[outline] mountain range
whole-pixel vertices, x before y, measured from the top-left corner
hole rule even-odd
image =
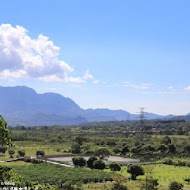
[[[89,122],[110,121],[129,120],[137,120],[140,116],[137,114],[132,114],[126,111],[122,110],[96,109],[83,109],[78,105],[71,99],[55,93],[49,93],[39,94],[31,88],[24,86],[18,86],[14,87],[0,87],[0,113],[10,125],[14,126],[18,124],[28,126],[53,125],[68,125],[84,123]],[[172,115],[164,116],[151,113],[145,113],[145,119],[168,119],[176,116]]]

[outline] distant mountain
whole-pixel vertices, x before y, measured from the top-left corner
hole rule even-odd
[[[15,87],[0,87],[0,114],[7,120],[10,125],[17,125],[17,124],[30,126],[41,125],[65,125],[78,124],[87,122],[106,121],[132,120],[136,120],[139,118],[138,114],[131,114],[128,112],[121,110],[97,109],[88,109],[86,110],[81,108],[71,99],[55,93],[48,93],[40,94],[36,93],[33,89],[23,86],[17,86]],[[145,113],[145,119],[161,119],[167,117],[167,119],[174,116],[163,116],[151,113]]]

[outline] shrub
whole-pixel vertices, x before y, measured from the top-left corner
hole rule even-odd
[[[169,186],[169,190],[182,190],[183,186],[182,184],[174,181],[175,182],[171,182]]]
[[[23,150],[19,150],[18,153],[19,157],[24,157],[25,155],[25,151]]]
[[[86,160],[82,157],[74,157],[72,158],[73,164],[77,167],[84,167],[86,164]]]
[[[109,167],[111,170],[112,171],[120,171],[121,170],[121,166],[117,163],[114,162],[110,164]]]
[[[138,165],[129,165],[127,171],[127,172],[131,174],[131,178],[132,180],[136,180],[136,177],[140,175],[144,175],[144,171],[142,167]]]
[[[94,156],[93,156],[89,158],[87,162],[87,166],[92,169],[93,169],[93,166],[94,162],[98,160],[98,158]]]
[[[96,160],[98,161],[94,161],[93,168],[96,169],[102,170],[105,169],[106,166],[104,162],[100,160]]]
[[[45,156],[45,152],[40,150],[39,149],[36,153],[36,156],[39,157],[44,157]]]

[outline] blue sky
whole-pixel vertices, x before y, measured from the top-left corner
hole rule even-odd
[[[138,107],[145,106],[147,112],[153,112],[161,114],[186,114],[190,112],[190,79],[189,75],[190,67],[190,24],[189,26],[190,14],[189,9],[190,5],[190,1],[186,0],[179,1],[175,0],[144,0],[146,1],[136,0],[131,1],[125,0],[98,0],[94,1],[84,0],[53,0],[27,1],[22,0],[16,1],[7,0],[1,2],[0,13],[0,85],[5,86],[25,85],[34,88],[38,93],[51,92],[56,92],[71,98],[83,108],[98,108],[123,109],[134,113],[138,112]]]

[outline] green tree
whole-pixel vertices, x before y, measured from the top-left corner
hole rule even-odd
[[[112,171],[120,171],[121,170],[121,166],[117,163],[113,162],[109,165],[109,167],[111,170]]]
[[[11,137],[11,132],[7,127],[7,123],[0,114],[0,143],[2,147],[3,147],[8,144],[10,143]]]
[[[98,161],[94,161],[93,168],[96,169],[102,170],[105,169],[106,165],[105,164],[102,160],[96,160]]]
[[[93,166],[94,162],[98,160],[98,158],[94,156],[93,156],[89,158],[87,162],[87,166],[92,169],[93,169]]]
[[[171,182],[169,186],[169,190],[182,190],[183,189],[183,185],[180,183],[173,181],[175,182]]]
[[[25,151],[23,150],[19,150],[18,153],[19,157],[24,157],[25,155]]]
[[[105,157],[109,157],[110,153],[110,151],[106,148],[101,147],[97,149],[96,148],[95,155],[96,157],[97,155],[100,159],[104,159]]]
[[[86,164],[86,160],[82,157],[74,157],[72,158],[73,164],[77,167],[84,167]]]
[[[45,152],[41,150],[39,150],[36,152],[36,156],[39,157],[44,157],[45,156]]]
[[[131,174],[131,178],[132,180],[136,180],[136,177],[140,175],[144,175],[144,171],[142,167],[138,165],[129,165],[127,171],[127,172]]]

